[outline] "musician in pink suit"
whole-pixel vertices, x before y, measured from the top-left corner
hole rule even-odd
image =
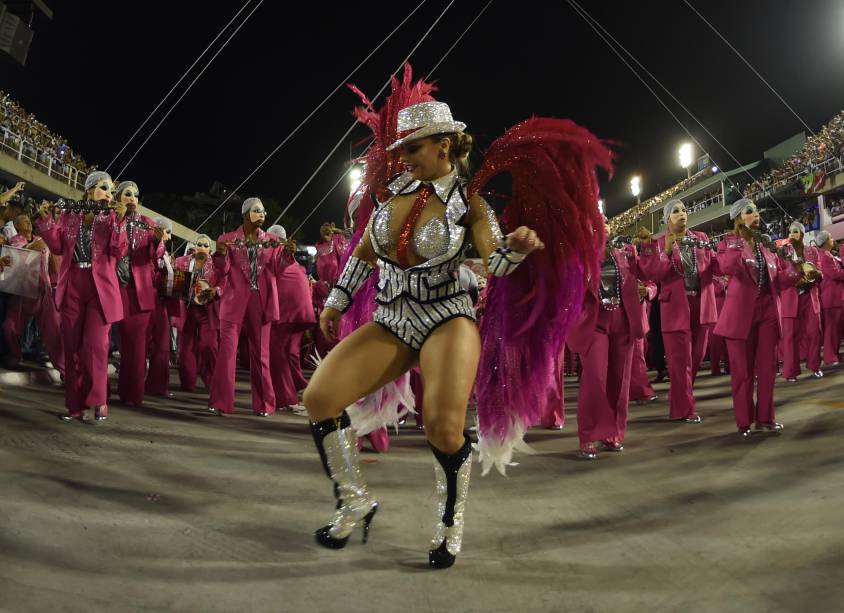
[[[783,334],[781,345],[783,349],[783,375],[788,381],[795,382],[800,374],[801,343],[805,343],[807,367],[816,379],[823,376],[821,369],[821,314],[818,283],[801,280],[795,287],[785,287],[781,293],[782,324]],[[795,262],[807,262],[819,270],[819,253],[816,247],[804,245],[805,226],[796,220],[789,226],[789,241],[786,247],[787,256]]]
[[[182,391],[195,392],[197,376],[201,377],[206,388],[210,390],[219,344],[219,298],[221,290],[217,283],[210,254],[211,240],[207,235],[201,234],[195,238],[195,249],[193,253],[176,259],[174,268],[191,275],[191,288],[186,305],[179,301],[182,306],[181,314],[178,318],[180,331],[180,346],[178,367]]]
[[[149,339],[149,367],[144,388],[147,395],[169,398],[175,397],[169,390],[170,364],[171,318],[176,319],[180,316],[182,305],[180,298],[162,296],[155,293],[155,306],[150,316],[148,339]],[[172,237],[172,222],[168,219],[159,216],[154,222],[158,231],[162,234],[162,243],[166,244]],[[172,267],[173,258],[165,249],[156,264],[156,286],[160,275],[164,274],[168,264]]]
[[[650,329],[649,318],[650,302],[657,296],[657,285],[652,282],[639,282],[638,290],[642,318],[643,338],[636,340],[634,344],[629,395],[630,400],[640,403],[646,403],[656,401],[658,397],[649,381],[645,356],[646,337]]]
[[[337,229],[333,223],[326,222],[320,226],[320,240],[316,245],[317,252],[316,257],[316,269],[319,280],[327,283],[332,288],[338,277],[340,270],[340,263],[346,243],[345,239],[341,231]]]
[[[270,372],[269,348],[271,324],[279,319],[279,310],[276,273],[283,250],[272,237],[261,229],[266,217],[266,212],[260,198],[247,198],[242,205],[243,225],[233,232],[225,233],[218,238],[213,259],[215,273],[223,291],[220,306],[220,345],[212,383],[208,409],[211,414],[234,413],[235,362],[240,328],[245,328],[249,340],[252,410],[257,416],[268,417],[275,413],[276,404]]]
[[[782,259],[760,244],[761,236],[758,232],[760,217],[756,206],[750,199],[742,198],[732,205],[729,216],[734,220],[734,230],[726,235],[718,247],[718,258],[721,271],[730,277],[723,309],[714,332],[725,338],[729,355],[733,405],[739,435],[743,438],[749,437],[751,424],[756,423],[756,429],[780,432],[783,426],[775,421],[773,394],[777,365],[777,344],[781,335],[780,290],[795,284],[802,276],[791,263]],[[754,403],[754,378],[756,382],[756,402]]]
[[[832,254],[833,240],[827,231],[822,230],[817,233],[815,238],[819,251],[818,255],[819,269],[823,277],[821,284],[821,302],[823,309],[823,318],[824,334],[823,345],[824,365],[837,365],[840,360],[839,350],[842,313],[842,308],[844,301],[844,269],[840,260]]]
[[[44,241],[53,253],[62,256],[55,302],[60,312],[61,327],[65,356],[65,399],[67,414],[61,416],[63,420],[84,419],[85,407],[94,407],[96,420],[104,420],[108,417],[107,397],[108,335],[110,326],[124,316],[116,270],[117,260],[125,256],[128,248],[124,218],[126,206],[118,201],[111,212],[99,213],[84,209],[80,212],[69,210],[64,212],[57,224],[51,215],[49,202],[42,205],[37,226]],[[97,171],[89,174],[84,183],[87,209],[111,205],[113,184],[108,173]]]
[[[615,249],[608,244],[599,277],[588,280],[580,322],[572,328],[567,341],[568,345],[580,355],[583,366],[578,397],[577,418],[581,458],[597,459],[597,442],[607,451],[622,452],[627,423],[630,376],[634,342],[643,337],[642,319],[637,278],[640,274],[635,250]]]
[[[120,342],[120,365],[118,381],[118,394],[122,403],[139,407],[143,402],[147,352],[147,339],[150,316],[155,306],[157,296],[153,281],[154,266],[165,250],[161,232],[156,227],[154,220],[138,213],[139,189],[134,181],[123,181],[116,187],[115,200],[126,206],[127,212],[125,220],[128,249],[128,253],[117,262],[116,272],[119,283],[123,308],[123,317],[118,326]]]
[[[701,361],[706,350],[708,337],[717,320],[713,275],[720,274],[717,259],[703,243],[708,240],[707,234],[687,229],[688,214],[682,200],[674,199],[666,203],[662,211],[667,233],[653,244],[646,229],[639,230],[642,244],[640,266],[647,278],[661,285],[659,295],[662,331],[670,375],[669,402],[670,418],[688,423],[701,423],[693,393],[693,387]]]
[[[711,367],[711,375],[716,376],[721,376],[721,365],[724,364],[726,368],[725,372],[729,373],[729,364],[725,340],[713,331],[709,340],[709,351]],[[717,275],[712,278],[715,290],[716,309],[719,315],[722,311],[726,295],[726,289],[729,281],[728,277],[721,275]]]
[[[59,314],[55,306],[48,273],[48,267],[50,252],[43,240],[33,235],[33,227],[30,217],[22,214],[15,217],[14,224],[17,234],[9,241],[10,246],[41,252],[42,256],[40,271],[40,292],[38,298],[29,298],[12,295],[8,296],[6,308],[6,318],[3,325],[7,348],[14,360],[19,362],[21,358],[20,338],[29,319],[35,318],[41,333],[42,341],[52,364],[63,376],[64,372],[64,354],[60,329]]]
[[[277,410],[285,410],[299,405],[298,391],[305,388],[306,382],[301,371],[300,354],[302,335],[316,323],[312,300],[310,285],[304,269],[294,258],[295,243],[287,241],[286,229],[279,225],[274,225],[268,229],[267,233],[287,245],[276,270],[276,281],[278,292],[279,320],[272,324],[270,347],[270,368]]]

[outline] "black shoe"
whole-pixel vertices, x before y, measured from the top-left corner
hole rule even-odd
[[[429,564],[431,568],[438,569],[443,569],[451,567],[456,560],[456,556],[451,554],[448,550],[446,541],[442,541],[444,542],[436,549],[429,551]]]
[[[316,542],[325,547],[333,549],[341,549],[345,547],[350,537],[336,538],[330,535],[331,524],[318,529],[315,533],[315,538]],[[368,540],[370,525],[374,517],[378,510],[379,506],[376,501],[371,510],[363,519],[362,530],[363,528],[362,543],[366,544]]]
[[[207,410],[208,413],[214,416],[219,416],[221,415],[221,411],[219,409],[212,407],[208,407]]]
[[[465,435],[464,445],[456,452],[450,455],[444,453],[429,443],[435,458],[434,466],[436,483],[437,513],[435,532],[431,542],[433,549],[429,550],[429,563],[432,568],[447,568],[453,565],[457,555],[461,550],[464,525],[464,514],[472,463],[471,450],[471,440]]]

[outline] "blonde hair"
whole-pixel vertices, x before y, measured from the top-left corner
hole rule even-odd
[[[446,139],[450,141],[449,152],[449,160],[460,172],[460,174],[467,174],[469,158],[473,144],[473,139],[472,135],[466,132],[460,132],[456,133],[440,134],[436,139],[437,141]]]

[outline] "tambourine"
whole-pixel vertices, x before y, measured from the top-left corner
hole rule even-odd
[[[207,304],[213,300],[213,298],[209,298],[206,294],[207,290],[211,289],[211,285],[203,278],[196,279],[196,281],[192,289],[192,297],[191,301],[196,305],[203,306]]]
[[[191,277],[191,273],[179,270],[172,270],[172,274],[170,271],[164,271],[166,274],[159,275],[158,288],[158,292],[161,297],[176,298],[187,300],[189,295]]]

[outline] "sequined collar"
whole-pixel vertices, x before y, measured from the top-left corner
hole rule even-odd
[[[456,170],[452,170],[449,174],[443,176],[432,181],[427,181],[433,188],[437,195],[443,203],[446,203],[449,196],[451,194],[456,183],[459,179]],[[410,193],[416,191],[423,182],[415,179],[410,172],[405,172],[391,182],[388,188],[394,196],[404,193]]]

